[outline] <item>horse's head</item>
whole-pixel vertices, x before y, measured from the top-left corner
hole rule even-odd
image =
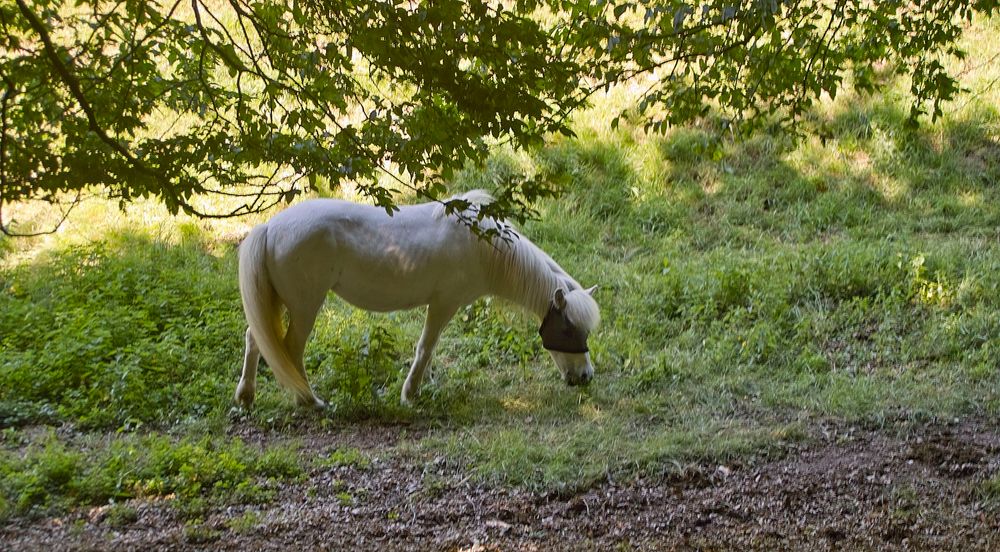
[[[548,350],[560,371],[565,382],[572,386],[588,384],[594,375],[586,339],[596,327],[600,319],[598,307],[592,296],[595,286],[585,290],[578,289],[570,291],[560,288],[555,290],[549,309],[544,318],[539,331],[544,347]]]

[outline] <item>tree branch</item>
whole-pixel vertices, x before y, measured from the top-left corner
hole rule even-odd
[[[161,182],[163,192],[169,192],[170,188],[168,179],[160,173],[148,167],[119,142],[107,134],[97,119],[95,112],[93,108],[82,91],[79,81],[73,73],[71,67],[64,63],[60,57],[44,24],[23,0],[16,0],[19,10],[42,41],[46,55],[50,61],[51,65],[85,114],[88,121],[89,130],[137,169]]]

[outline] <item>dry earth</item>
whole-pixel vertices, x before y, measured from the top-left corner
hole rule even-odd
[[[405,430],[397,428],[356,428],[309,436],[305,449],[320,451],[345,444],[362,448],[376,458],[367,467],[343,466],[313,470],[303,482],[284,487],[270,505],[208,509],[201,524],[187,523],[170,501],[132,502],[138,518],[124,525],[109,522],[106,509],[77,512],[65,517],[10,523],[0,531],[0,541],[7,550],[201,550],[323,549],[344,550],[1000,550],[1000,510],[982,500],[981,484],[1000,470],[1000,436],[995,425],[983,422],[963,422],[897,431],[872,431],[846,427],[818,428],[809,445],[787,451],[781,458],[740,466],[694,465],[679,475],[623,481],[606,480],[586,490],[566,495],[487,486],[472,482],[468,474],[442,461],[416,466],[389,452]],[[243,437],[264,441],[274,437],[260,434]]]

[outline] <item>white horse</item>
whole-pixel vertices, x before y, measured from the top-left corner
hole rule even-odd
[[[586,339],[599,323],[599,308],[591,296],[594,288],[585,290],[542,250],[512,229],[511,240],[477,238],[454,214],[448,216],[442,204],[430,203],[400,207],[391,217],[381,208],[325,198],[298,203],[251,230],[239,249],[239,282],[247,323],[245,360],[234,399],[248,409],[253,403],[258,360],[262,353],[279,383],[293,391],[300,404],[324,406],[307,381],[303,363],[305,345],[319,310],[330,290],[354,306],[371,311],[387,312],[427,305],[426,321],[401,396],[402,403],[409,405],[416,396],[441,331],[457,310],[484,295],[495,295],[517,303],[543,320],[540,335],[568,385],[586,384],[594,375]],[[473,191],[457,197],[471,204],[466,214],[474,215],[478,206],[493,199],[483,191]],[[288,311],[288,331],[282,331],[282,305]]]

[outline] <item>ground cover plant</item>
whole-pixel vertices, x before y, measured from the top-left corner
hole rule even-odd
[[[241,413],[230,401],[241,361],[243,323],[236,281],[235,250],[240,235],[258,219],[219,223],[172,218],[143,202],[117,215],[98,202],[84,206],[55,237],[0,241],[0,436],[0,516],[10,525],[112,505],[103,522],[125,527],[136,522],[135,504],[161,499],[174,509],[190,544],[250,531],[265,521],[253,510],[236,509],[222,528],[202,524],[209,511],[274,501],[307,478],[323,473],[332,500],[351,510],[368,500],[360,482],[383,462],[432,467],[418,477],[421,496],[437,497],[446,486],[437,473],[458,473],[489,488],[572,496],[604,481],[668,478],[697,466],[756,465],[811,445],[828,425],[897,433],[927,423],[995,419],[1000,412],[1000,198],[999,23],[991,19],[966,31],[974,55],[956,64],[970,93],[951,104],[940,120],[914,128],[909,123],[907,86],[899,82],[881,96],[843,95],[811,112],[810,122],[826,130],[826,138],[730,140],[712,120],[654,135],[626,117],[613,129],[608,123],[631,98],[627,89],[615,89],[571,122],[577,137],[556,137],[531,155],[497,148],[485,165],[458,173],[453,189],[490,188],[516,174],[538,175],[561,188],[559,197],[538,203],[539,217],[522,230],[586,285],[597,284],[604,322],[591,341],[597,374],[589,388],[565,388],[535,335],[537,322],[498,301],[485,299],[461,311],[445,333],[428,382],[415,408],[402,408],[397,398],[421,323],[421,312],[369,315],[332,300],[323,310],[305,355],[311,382],[331,407],[321,413],[299,410],[264,369],[254,411]],[[933,465],[978,465],[976,489],[986,513],[997,511],[996,463],[946,460]],[[320,436],[354,427],[350,443],[330,443]],[[977,443],[978,459],[988,458],[993,445]],[[904,458],[921,463],[926,456],[927,446]]]

